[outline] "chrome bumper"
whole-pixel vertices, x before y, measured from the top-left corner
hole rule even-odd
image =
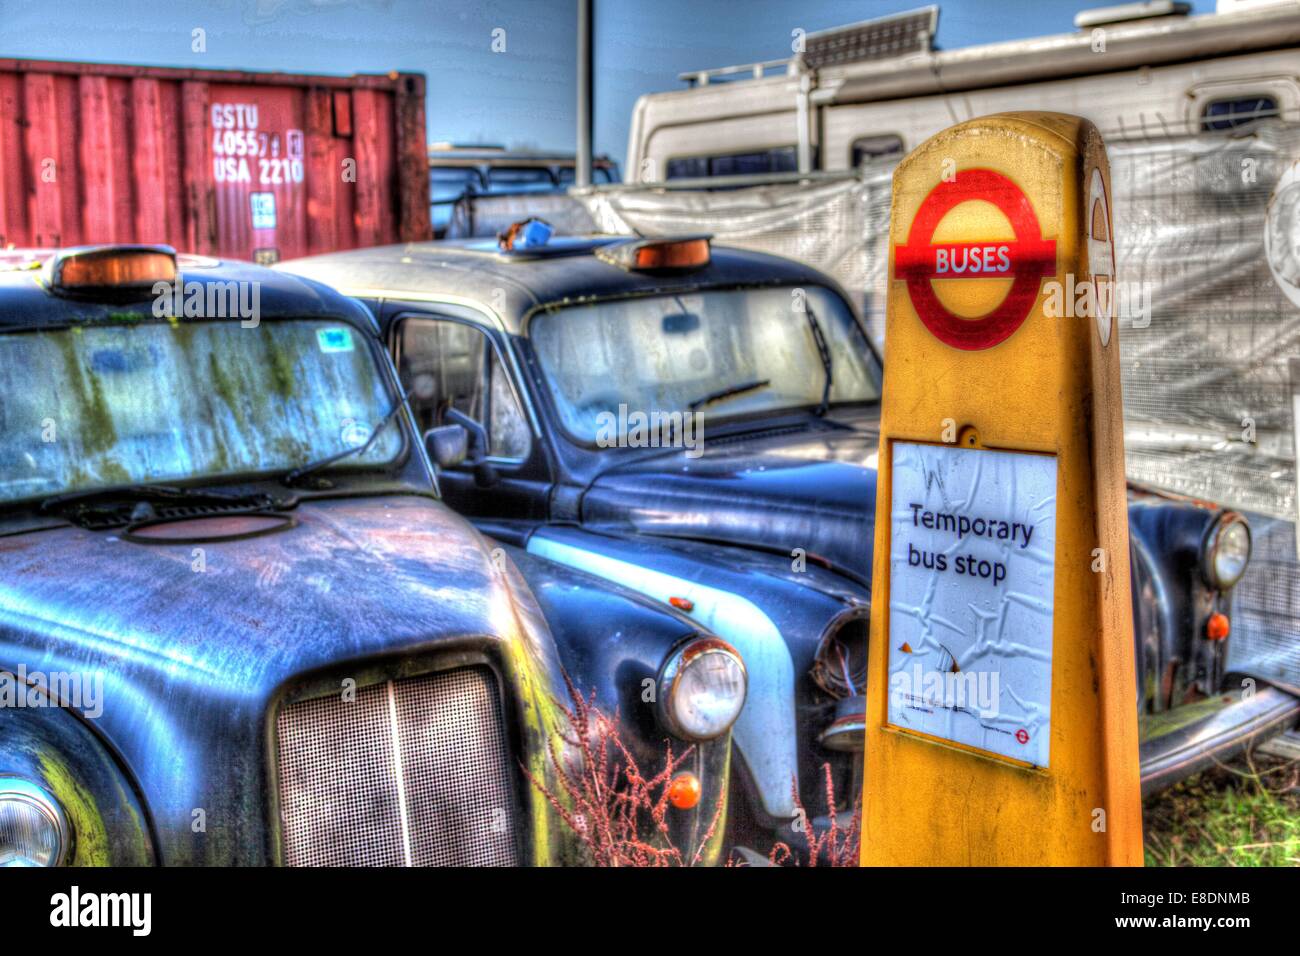
[[[1141,784],[1144,796],[1162,789],[1193,773],[1231,758],[1256,741],[1286,730],[1300,720],[1300,698],[1272,687],[1264,687],[1251,696],[1229,703],[1205,716],[1140,744]]]

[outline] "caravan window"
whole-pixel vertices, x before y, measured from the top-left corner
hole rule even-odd
[[[667,179],[698,178],[792,172],[798,171],[796,146],[781,146],[767,149],[737,153],[670,158],[667,163]]]
[[[854,169],[864,162],[887,156],[904,153],[904,145],[900,136],[890,134],[861,137],[854,140],[852,144],[851,159],[851,165]]]
[[[1253,95],[1249,96],[1213,100],[1206,104],[1202,113],[1201,128],[1205,131],[1218,131],[1231,129],[1246,125],[1260,119],[1280,115],[1277,99],[1269,95]]]
[[[609,184],[615,182],[609,167],[594,164],[591,173],[593,184]],[[575,181],[575,169],[570,166],[562,166],[557,170],[558,182],[561,187],[567,187],[573,185]]]

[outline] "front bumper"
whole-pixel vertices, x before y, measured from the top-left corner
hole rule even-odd
[[[1141,782],[1143,796],[1158,791],[1196,772],[1229,759],[1253,744],[1295,726],[1300,719],[1300,698],[1273,687],[1265,687],[1248,696],[1221,695],[1206,701],[1173,710],[1160,715],[1160,733],[1148,737],[1140,744]]]

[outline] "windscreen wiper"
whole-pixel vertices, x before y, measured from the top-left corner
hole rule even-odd
[[[219,511],[223,513],[263,512],[287,508],[294,502],[279,500],[264,492],[228,491],[180,487],[169,485],[131,484],[56,494],[41,501],[38,509],[41,514],[55,514],[77,525],[90,529],[104,529],[165,516],[184,516],[200,512]]]
[[[832,357],[823,332],[812,308],[805,303],[805,311],[814,339],[825,374],[822,399],[814,413],[823,418],[829,409],[831,392],[833,379],[832,374]]]
[[[329,456],[297,467],[284,474],[279,480],[288,488],[304,477],[329,466],[339,461],[354,455],[362,455],[370,449],[382,431],[394,420],[401,409],[406,406],[409,398],[409,391],[404,391],[379,423],[372,431],[364,443],[351,446]]]
[[[96,488],[58,494],[48,497],[41,501],[38,509],[43,513],[58,511],[71,506],[85,507],[97,502],[108,504],[120,502],[181,500],[196,503],[276,506],[277,502],[265,493],[224,492],[208,489],[199,489],[160,484],[132,484],[117,486]]]
[[[770,386],[770,379],[756,380],[727,387],[708,394],[689,403],[688,407],[689,411],[694,412],[706,406],[728,398]]]

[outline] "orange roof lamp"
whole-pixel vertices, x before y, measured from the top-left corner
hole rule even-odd
[[[885,353],[891,357],[882,399],[871,625],[866,691],[862,861],[868,865],[1142,865],[1143,857],[1129,551],[1108,160],[1099,132],[1081,117],[1019,111],[969,120],[931,137],[898,165],[893,180]],[[1096,289],[1089,309],[1058,312],[1066,283]],[[943,645],[936,644],[928,625],[944,620]],[[1014,640],[988,642],[988,634],[1015,634]]]
[[[673,272],[690,271],[707,266],[711,260],[711,236],[705,235],[632,240],[610,244],[597,250],[595,254],[601,260],[628,271],[661,272]]]
[[[48,283],[55,291],[66,294],[91,293],[98,295],[116,293],[129,296],[150,295],[157,282],[173,283],[177,275],[176,253],[171,247],[160,245],[107,245],[69,248],[56,254],[48,264]]]

